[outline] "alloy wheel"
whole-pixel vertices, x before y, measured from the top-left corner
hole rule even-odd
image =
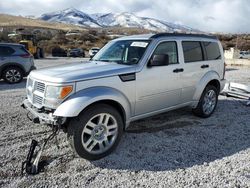
[[[216,105],[216,96],[217,98],[215,91],[213,90],[209,90],[209,92],[208,90],[206,94],[205,94],[202,107],[203,107],[203,112],[207,115],[208,115],[213,112],[214,109]]]
[[[100,113],[91,118],[87,123],[84,128],[82,134],[82,144],[83,146],[89,153],[94,154],[100,154],[108,150],[114,144],[118,134],[118,124],[115,118],[111,114],[105,113]]]
[[[21,74],[18,70],[14,69],[11,69],[6,72],[6,76],[5,76],[8,81],[12,83],[14,83],[19,82],[21,78]]]

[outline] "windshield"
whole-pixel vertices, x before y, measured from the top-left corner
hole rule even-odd
[[[113,41],[109,43],[105,46],[94,56],[92,60],[97,61],[114,62],[124,64],[137,64],[143,55],[149,43],[149,41],[143,40],[120,40],[118,41]]]

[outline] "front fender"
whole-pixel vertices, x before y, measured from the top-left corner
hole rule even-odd
[[[212,80],[216,80],[220,81],[220,77],[219,77],[218,73],[217,73],[214,71],[209,71],[211,72],[207,72],[198,83],[196,86],[196,90],[194,95],[193,97],[193,101],[199,101],[202,94],[204,90],[208,83]]]
[[[78,92],[72,95],[57,108],[53,115],[63,117],[74,117],[78,116],[81,111],[85,109],[89,105],[102,100],[111,100],[116,102],[120,104],[124,110],[125,114],[126,122],[131,116],[131,105],[129,101],[124,94],[123,94],[119,91],[113,88],[107,87],[93,87],[91,88],[85,89]]]

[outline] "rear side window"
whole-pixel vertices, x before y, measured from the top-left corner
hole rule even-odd
[[[16,51],[10,47],[4,46],[0,46],[0,56],[9,56],[11,55]]]
[[[183,41],[182,44],[184,55],[185,64],[186,63],[199,61],[203,61],[203,54],[201,44],[199,41]]]
[[[22,46],[20,47],[19,47],[21,54],[29,54],[29,52]]]
[[[153,54],[154,55],[160,55],[167,54],[169,57],[169,64],[177,64],[178,62],[177,46],[176,42],[163,42],[159,44],[155,50]]]
[[[214,42],[203,42],[203,45],[205,49],[207,57],[207,60],[214,60],[221,59],[221,56],[219,47],[218,43]]]

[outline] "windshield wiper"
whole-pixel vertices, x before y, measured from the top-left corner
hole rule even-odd
[[[113,62],[111,60],[107,60],[103,59],[104,60],[100,59],[92,59],[92,61],[98,61],[109,62]]]
[[[121,60],[104,60],[106,59],[102,60],[103,59],[99,60],[94,60],[97,61],[110,62],[116,63],[119,64],[126,64]]]

